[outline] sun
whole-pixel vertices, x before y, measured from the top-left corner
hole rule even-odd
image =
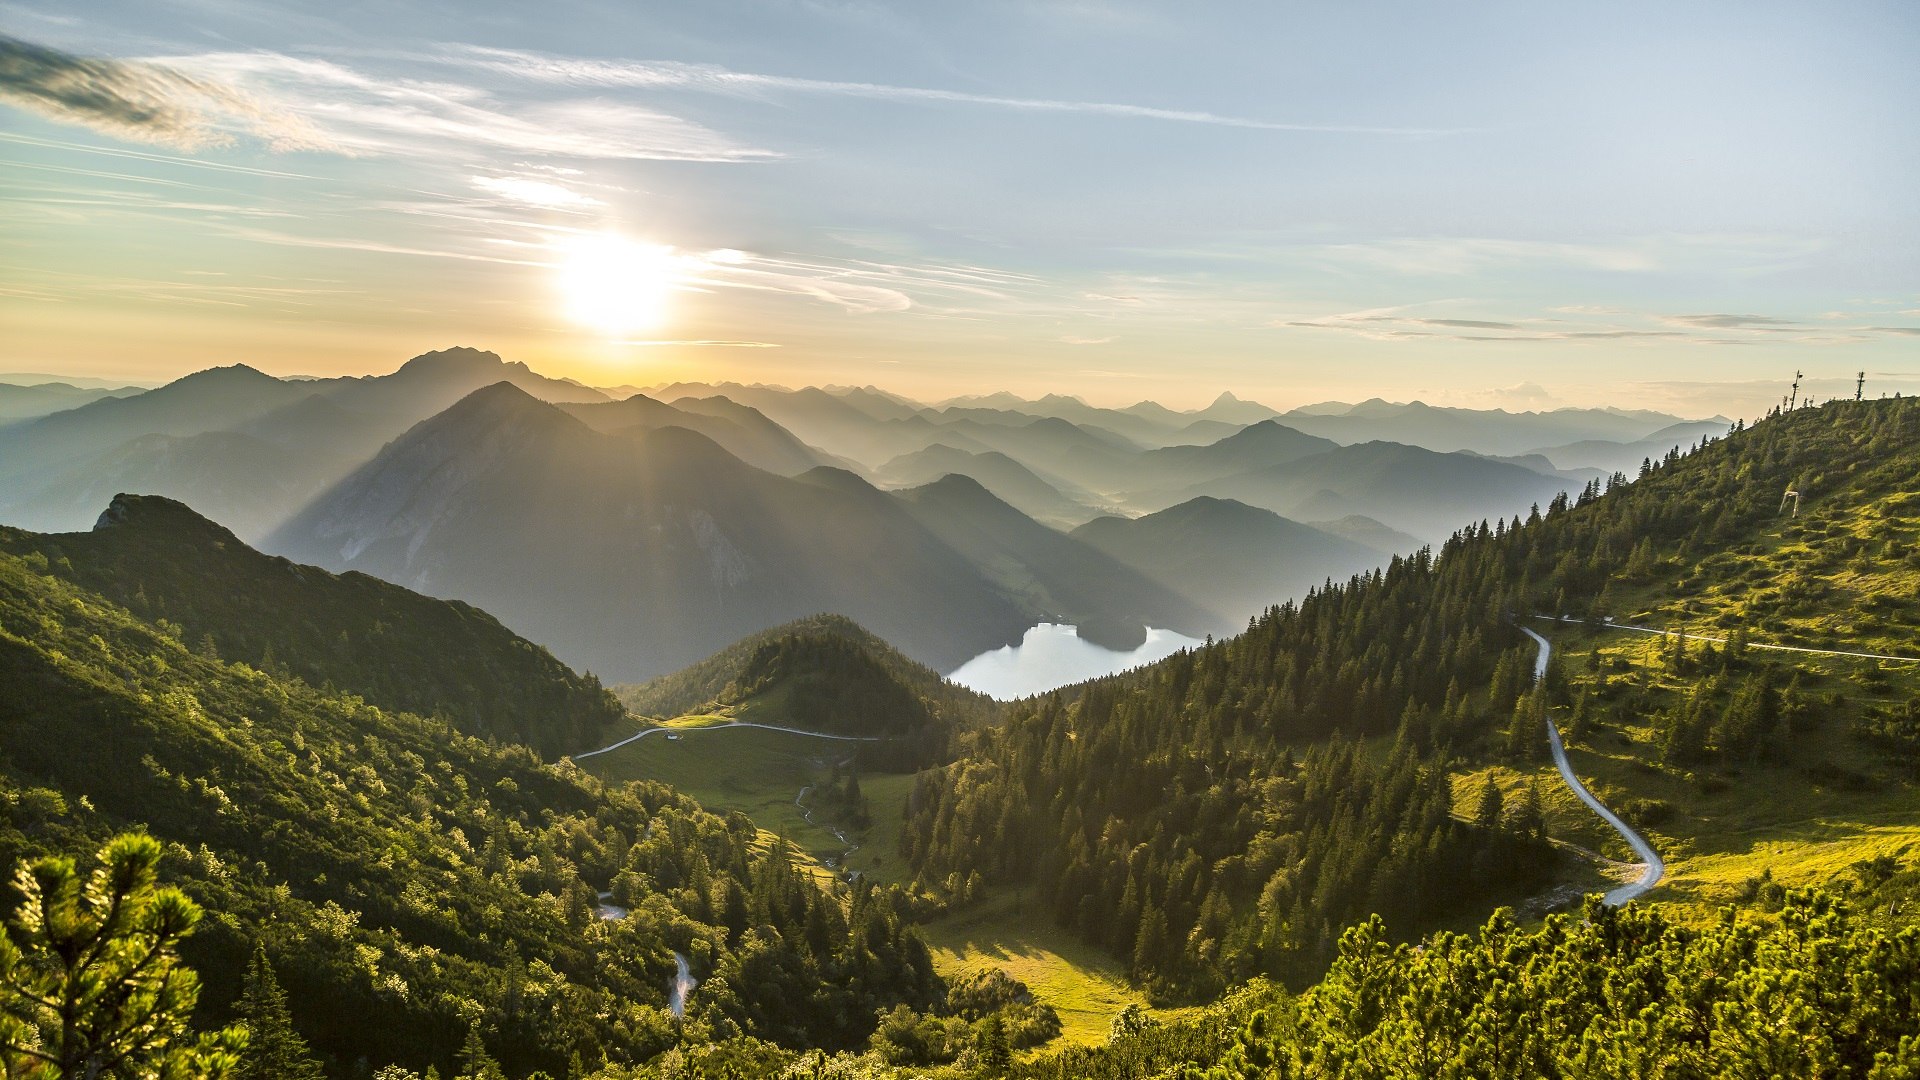
[[[636,241],[608,231],[574,237],[559,244],[556,282],[567,316],[576,323],[614,338],[656,327],[666,319],[672,293],[677,289],[679,261],[671,248]]]

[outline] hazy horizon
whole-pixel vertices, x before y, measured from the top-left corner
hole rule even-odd
[[[787,392],[812,388],[835,392],[867,388],[929,409],[969,404],[1011,393],[1022,402],[1037,404],[1050,397],[1072,399],[1097,409],[1118,409],[1154,403],[1178,413],[1198,413],[1226,397],[1282,412],[1326,406],[1356,406],[1375,401],[1394,406],[1423,404],[1439,408],[1455,408],[1521,414],[1592,410],[1674,415],[1684,419],[1737,418],[1723,409],[1695,415],[1609,402],[1541,404],[1457,404],[1414,397],[1396,399],[1373,394],[1340,400],[1330,398],[1265,400],[1233,389],[1201,390],[1161,398],[1092,393],[1068,389],[1039,389],[1023,394],[991,387],[925,398],[905,394],[883,383],[779,382],[742,380],[721,373],[643,384],[596,384],[527,365],[534,374],[564,379],[618,398],[634,392],[656,397],[679,386],[728,385]],[[234,366],[248,367],[289,382],[390,375],[413,356],[387,366],[336,375],[319,375],[309,372],[275,372],[244,359],[192,369],[166,379],[119,379],[82,373],[0,371],[0,384],[30,386],[69,379],[87,387],[155,389],[192,374]],[[1802,378],[1802,397],[1811,400],[1809,388],[1828,382],[1837,388],[1832,396],[1851,395],[1854,382],[1838,379]],[[518,362],[511,356],[499,357],[506,365]],[[449,346],[445,348],[477,348],[472,346]]]

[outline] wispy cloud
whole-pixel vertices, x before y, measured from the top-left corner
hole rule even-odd
[[[409,245],[353,236],[315,236],[235,225],[220,227],[222,233],[239,239],[284,246],[440,258],[464,261],[545,268],[550,264],[542,260],[499,256],[479,252]]]
[[[1763,329],[1797,326],[1791,321],[1760,315],[1724,314],[1665,315],[1663,321],[1676,325],[1704,328],[1729,329]]]
[[[59,121],[78,124],[124,139],[192,151],[233,144],[240,135],[258,138],[274,150],[323,150],[350,155],[415,157],[449,150],[567,158],[743,162],[777,159],[778,153],[745,145],[694,121],[624,101],[587,97],[505,103],[478,86],[370,74],[337,62],[266,51],[224,52],[128,59],[86,57],[0,35],[0,101]]]
[[[575,191],[561,184],[522,177],[474,176],[469,179],[473,187],[496,197],[530,206],[549,209],[583,210],[604,205],[602,201]]]
[[[190,151],[233,143],[236,131],[261,138],[276,149],[312,149],[325,143],[297,113],[257,99],[225,81],[191,74],[165,63],[80,56],[0,34],[0,101],[61,122],[80,124],[120,138]]]
[[[528,80],[559,85],[681,90],[749,97],[768,97],[780,93],[806,93],[914,103],[960,104],[1032,112],[1072,113],[1281,132],[1417,137],[1459,134],[1472,129],[1354,125],[1285,121],[1134,104],[1006,96],[945,89],[852,81],[827,80],[737,71],[714,65],[651,60],[604,60],[466,45],[450,45],[423,58],[505,74]]]
[[[1424,325],[1470,329],[1518,331],[1524,328],[1516,323],[1484,320],[1464,319],[1422,319],[1416,321]]]
[[[701,257],[699,270],[688,275],[688,284],[798,295],[835,305],[852,314],[873,314],[914,310],[922,316],[955,318],[967,312],[959,306],[986,300],[1002,304],[1044,282],[1030,275],[971,265],[894,263],[862,259],[847,260],[718,250]]]
[[[635,159],[728,162],[759,161],[779,156],[771,151],[746,146],[696,122],[629,103],[595,98],[537,101],[513,108],[481,88],[458,83],[377,77],[333,61],[260,51],[215,53],[165,59],[164,63],[211,74],[265,101],[301,102],[306,119],[336,148],[361,154],[415,156],[432,147],[594,159]]]

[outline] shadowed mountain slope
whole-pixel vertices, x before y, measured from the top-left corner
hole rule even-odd
[[[1383,564],[1387,558],[1378,551],[1264,510],[1228,500],[1202,497],[1138,519],[1102,517],[1076,528],[1071,534],[1146,575],[1241,623],[1272,605],[1300,597],[1331,579],[1337,581]]]

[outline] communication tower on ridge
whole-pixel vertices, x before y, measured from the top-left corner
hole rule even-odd
[[[1797,402],[1798,388],[1801,380],[1804,376],[1803,372],[1797,369],[1793,383],[1789,401],[1788,410],[1790,411],[1797,406]]]
[[[1863,395],[1865,372],[1861,371],[1857,373],[1856,392],[1856,401],[1862,400]]]

